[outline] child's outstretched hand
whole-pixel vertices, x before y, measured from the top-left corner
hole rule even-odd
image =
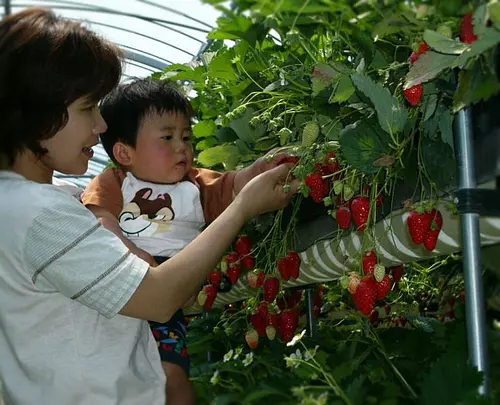
[[[296,163],[295,157],[292,157],[286,153],[276,153],[277,149],[273,149],[264,156],[257,159],[254,163],[238,172],[234,179],[234,190],[235,194],[238,194],[248,182],[258,175],[285,163]]]
[[[293,178],[290,171],[293,167],[293,163],[285,163],[264,172],[255,177],[245,185],[235,200],[246,219],[248,220],[258,215],[285,207],[291,198],[297,191],[299,184],[299,180]]]

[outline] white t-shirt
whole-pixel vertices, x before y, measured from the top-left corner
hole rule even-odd
[[[205,221],[200,195],[200,191],[196,185],[189,181],[184,181],[173,184],[161,184],[146,182],[136,178],[132,173],[128,172],[122,184],[121,189],[123,197],[123,207],[118,219],[122,233],[138,247],[146,251],[153,256],[172,257],[184,248],[200,234]]]
[[[55,405],[165,405],[165,379],[156,345],[146,322],[118,314],[141,282],[149,267],[145,262],[130,253],[117,237],[102,227],[92,214],[71,195],[55,186],[31,182],[14,173],[0,171],[0,212],[4,213],[0,232],[0,378],[3,382],[6,405],[50,404]]]

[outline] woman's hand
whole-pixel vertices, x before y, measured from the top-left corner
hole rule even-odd
[[[299,180],[293,178],[290,171],[294,165],[290,163],[285,163],[271,169],[258,175],[246,184],[233,202],[238,205],[244,217],[248,220],[260,214],[280,209],[286,206],[293,195],[298,191]]]

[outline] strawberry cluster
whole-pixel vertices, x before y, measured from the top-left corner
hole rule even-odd
[[[443,223],[443,217],[439,210],[433,209],[429,210],[415,209],[411,211],[408,217],[407,222],[408,229],[413,243],[419,245],[423,244],[427,250],[432,251],[435,249]]]
[[[325,197],[329,196],[331,186],[330,175],[332,175],[339,171],[340,167],[339,163],[334,152],[329,152],[326,157],[323,163],[317,163],[315,166],[315,171],[307,175],[305,179],[305,183],[310,190],[309,195],[316,203],[323,203]]]

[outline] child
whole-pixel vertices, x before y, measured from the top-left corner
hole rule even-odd
[[[297,188],[297,181],[291,182],[291,193],[284,193],[283,185],[292,165],[286,164],[259,175],[244,187],[228,208],[191,243],[167,262],[153,267],[131,253],[119,238],[104,228],[74,196],[52,184],[54,170],[71,176],[85,173],[99,134],[107,130],[96,103],[117,85],[121,74],[119,50],[76,22],[61,18],[44,9],[28,9],[0,20],[0,196],[0,211],[5,213],[0,234],[0,374],[6,403],[20,405],[36,404],[111,405],[165,405],[165,377],[146,319],[164,323],[196,292],[246,221],[256,215],[284,207]]]
[[[107,131],[101,135],[101,141],[108,154],[119,169],[108,169],[93,180],[84,193],[83,202],[102,222],[105,227],[116,233],[133,252],[148,260],[160,263],[175,255],[200,234],[200,230],[205,224],[213,221],[231,202],[233,198],[250,179],[262,172],[277,165],[284,155],[278,153],[270,163],[262,157],[246,169],[236,172],[218,173],[210,170],[193,168],[193,151],[191,143],[191,120],[193,113],[189,100],[171,84],[151,79],[141,79],[120,87],[103,100],[100,110],[108,126]],[[169,322],[162,324],[151,322],[151,327],[159,348],[160,354],[167,377],[167,396],[169,405],[194,404],[194,394],[188,378],[189,370],[184,314],[180,309]]]

